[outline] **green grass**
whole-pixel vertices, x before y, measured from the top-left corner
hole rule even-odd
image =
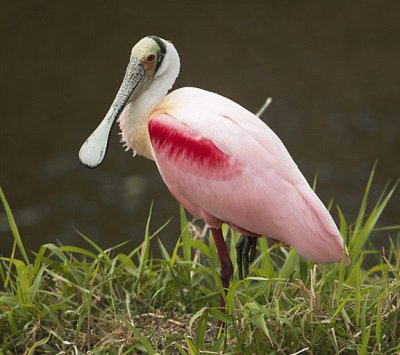
[[[120,246],[105,250],[80,233],[88,248],[45,244],[35,253],[28,255],[9,206],[1,189],[0,195],[10,226],[14,246],[10,257],[0,257],[0,353],[54,353],[127,354],[137,353],[194,354],[238,353],[317,353],[322,354],[347,353],[400,353],[400,243],[395,237],[385,254],[374,249],[369,240],[371,233],[376,230],[379,219],[395,188],[385,190],[373,206],[366,206],[373,178],[373,172],[367,185],[358,216],[354,223],[349,224],[339,209],[340,229],[349,247],[352,264],[318,265],[300,258],[293,249],[269,242],[265,239],[258,241],[259,255],[251,267],[249,279],[242,281],[233,278],[226,297],[227,307],[226,314],[217,307],[222,289],[218,274],[218,260],[213,241],[187,220],[183,210],[181,214],[182,232],[172,252],[168,252],[162,243],[162,231],[151,232],[149,218],[142,244],[128,254],[119,252]],[[235,260],[235,243],[239,235],[226,227],[224,231],[230,241],[231,257]],[[214,325],[218,319],[227,323],[227,329],[214,341]],[[379,229],[396,237],[400,226],[393,226]],[[151,256],[150,243],[159,248],[162,257],[158,259]],[[367,255],[373,259],[373,266],[365,267],[364,259]]]

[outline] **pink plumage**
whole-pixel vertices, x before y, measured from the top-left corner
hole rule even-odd
[[[227,223],[239,231],[255,236],[261,235],[289,244],[298,250],[304,257],[320,262],[333,262],[342,260],[343,240],[330,214],[302,175],[282,142],[270,128],[256,116],[231,100],[216,94],[196,88],[183,88],[174,91],[165,97],[155,109],[149,120],[149,134],[156,162],[163,179],[174,197],[193,215],[204,219],[207,224],[214,228],[220,228],[222,223]]]
[[[181,88],[166,95],[178,75],[180,67],[179,55],[172,43],[155,36],[147,36],[140,40],[132,49],[129,63],[123,81],[111,106],[104,118],[82,146],[79,153],[80,160],[88,167],[95,168],[102,162],[105,156],[111,127],[115,121],[119,121],[124,145],[138,154],[155,161],[164,181],[175,198],[192,214],[202,218],[210,227],[220,261],[220,277],[223,288],[227,290],[234,270],[221,228],[222,223],[226,223],[243,234],[236,244],[238,278],[248,277],[250,263],[254,260],[256,249],[256,237],[263,236],[292,245],[304,257],[320,262],[340,262],[345,248],[341,236],[330,214],[302,175],[282,142],[270,128],[256,116],[232,101],[219,95],[196,88]],[[220,306],[225,306],[225,299],[221,295]],[[345,249],[346,261],[350,261]]]
[[[234,270],[221,228],[222,223],[226,223],[244,235],[236,243],[238,274],[239,278],[247,277],[250,263],[254,259],[256,248],[256,237],[263,236],[292,245],[304,257],[321,262],[336,262],[341,260],[343,253],[349,259],[340,234],[330,214],[306,181],[283,144],[274,132],[256,116],[232,101],[219,95],[195,88],[182,88],[167,94],[178,75],[180,67],[179,55],[172,43],[155,36],[147,36],[140,40],[132,49],[126,73],[116,96],[104,118],[82,146],[79,153],[80,160],[88,167],[97,167],[105,157],[111,127],[115,121],[119,121],[124,145],[140,155],[155,161],[164,181],[175,198],[192,214],[202,218],[210,227],[221,264],[220,276],[223,287],[227,289]],[[224,297],[219,302],[224,307]]]

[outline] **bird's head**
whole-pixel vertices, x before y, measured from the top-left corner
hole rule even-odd
[[[148,36],[143,38],[132,47],[130,58],[123,81],[111,106],[103,120],[93,133],[89,137],[82,146],[79,153],[79,157],[82,163],[91,168],[97,167],[103,161],[106,151],[110,132],[113,124],[128,104],[136,99],[152,84],[156,85],[156,82],[163,77],[170,85],[167,90],[171,87],[177,76],[179,71],[179,57],[175,48],[172,43],[156,36]]]
[[[166,52],[166,46],[165,41],[155,36],[149,36],[142,39],[133,47],[131,53],[130,60],[135,62],[139,61],[143,67],[146,75],[148,79],[152,79],[156,73],[157,75],[161,74],[158,72],[164,59]]]

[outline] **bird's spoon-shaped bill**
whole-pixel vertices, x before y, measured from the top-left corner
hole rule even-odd
[[[108,144],[111,129],[115,121],[129,102],[138,92],[147,80],[145,69],[141,62],[137,58],[132,58],[129,63],[123,81],[111,106],[104,118],[98,126],[85,142],[80,149],[79,154],[80,161],[89,168],[95,168],[102,162],[105,156]]]

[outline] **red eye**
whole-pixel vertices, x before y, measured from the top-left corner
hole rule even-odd
[[[147,61],[150,62],[154,61],[156,56],[154,54],[150,54],[149,56],[148,54]]]

